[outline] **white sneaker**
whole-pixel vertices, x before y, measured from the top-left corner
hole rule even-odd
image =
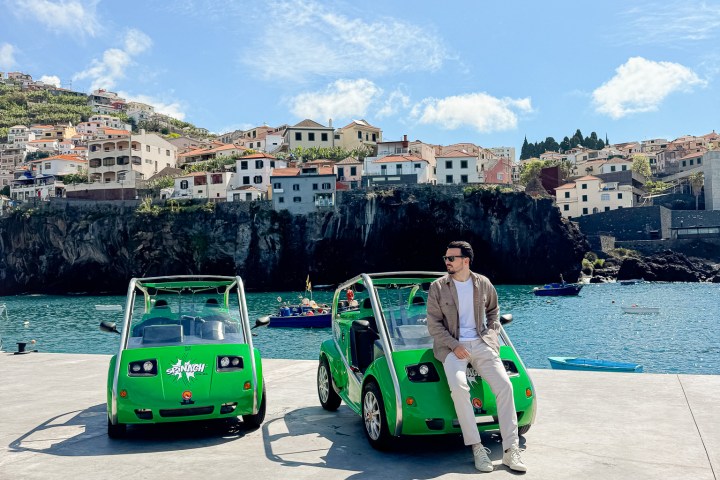
[[[507,466],[512,470],[523,472],[527,472],[527,466],[523,462],[520,455],[520,448],[516,445],[512,445],[508,450],[504,452],[503,456],[502,463]]]
[[[472,445],[472,449],[474,458],[474,464],[476,469],[482,472],[493,472],[493,465],[491,461],[488,456],[491,451],[480,443],[476,444]]]

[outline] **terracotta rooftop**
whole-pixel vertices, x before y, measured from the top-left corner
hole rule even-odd
[[[589,175],[578,178],[578,179],[575,180],[575,182],[582,181],[597,180],[601,181],[601,179],[595,176]]]
[[[54,156],[27,162],[30,163],[39,163],[52,160],[79,162],[86,163],[87,161],[75,155],[58,155]]]
[[[427,163],[427,161],[419,157],[412,155],[389,155],[373,161],[373,163],[387,163],[410,162],[417,162],[421,161]]]
[[[447,153],[441,154],[443,155],[438,155],[437,158],[447,158],[468,157],[476,157],[476,155],[471,154],[465,151],[454,150]]]

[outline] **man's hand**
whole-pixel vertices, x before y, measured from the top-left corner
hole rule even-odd
[[[465,359],[470,358],[471,354],[470,353],[463,345],[459,345],[453,349],[453,353],[455,354],[457,358],[461,359]]]

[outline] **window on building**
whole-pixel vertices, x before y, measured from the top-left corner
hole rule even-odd
[[[180,183],[180,189],[188,189],[189,183],[187,180],[182,180]]]
[[[333,187],[331,187],[331,183],[323,183],[322,185],[322,189],[325,190],[329,190]]]
[[[421,168],[421,164],[417,163],[415,163],[414,165],[413,163],[414,169],[419,169]]]
[[[234,193],[233,196],[233,201],[240,201],[240,194],[238,193]]]
[[[339,140],[340,138],[340,134],[335,134],[334,137],[335,140]]]
[[[326,142],[328,141],[328,134],[326,133],[321,133],[321,141]]]
[[[697,159],[697,164],[700,165],[702,163],[702,159],[700,158]]]
[[[264,165],[263,161],[261,160],[256,160],[255,163],[255,168],[258,169],[262,169]]]
[[[357,134],[358,139],[361,140],[362,140],[362,132],[360,131],[358,131]]]
[[[463,183],[468,183],[468,175],[461,175],[460,182]]]
[[[372,141],[375,142],[377,141],[377,137],[375,133],[373,133],[372,136]]]
[[[587,202],[588,200],[588,196],[586,195],[582,195],[582,200],[583,202]]]
[[[317,183],[313,183],[312,188],[313,190],[317,190],[319,189],[319,185]]]
[[[568,204],[564,204],[566,205],[563,205],[563,210],[565,211],[569,211],[570,208]]]
[[[241,170],[247,170],[248,168],[248,162],[246,161],[242,161],[241,160],[240,165]]]
[[[278,198],[278,203],[284,203],[285,199],[284,201],[284,197],[281,196],[276,198]]]
[[[614,165],[610,167],[610,171],[613,172],[617,171],[616,170],[616,165],[615,167]]]
[[[357,174],[357,167],[350,167],[350,175],[352,176],[356,176]]]
[[[270,166],[271,168],[275,168],[275,161],[271,160],[270,162]]]
[[[298,184],[293,184],[293,188],[292,186],[293,191],[299,191],[300,189],[300,185]]]
[[[588,213],[588,208],[583,208],[582,210],[582,214],[585,215],[589,214]]]
[[[212,184],[222,184],[222,174],[212,174],[211,176],[211,180]]]
[[[275,182],[277,183],[273,183],[273,189],[278,190],[282,189],[282,184],[279,182]]]
[[[690,166],[694,165],[694,159],[690,159],[689,161],[689,165],[692,165]]]
[[[461,160],[460,168],[463,169],[467,169],[468,167],[468,161],[466,160]]]
[[[258,175],[253,177],[254,184],[261,184],[263,180],[262,177],[263,176]]]
[[[381,174],[386,174],[387,170],[387,166],[385,165],[381,165]]]
[[[150,152],[150,147],[148,144],[146,147],[146,152]]]
[[[45,170],[50,170],[51,168],[51,163],[47,162],[49,163],[45,163],[44,166]]]
[[[618,195],[617,197],[618,199],[622,199],[623,197],[622,195],[624,194],[621,193],[616,194]]]
[[[446,175],[446,183],[448,184],[452,184],[453,182],[453,176],[451,175]]]
[[[581,184],[581,189],[587,189],[587,184]]]
[[[296,203],[301,203],[302,200],[301,197],[293,197],[293,202]]]
[[[402,175],[402,165],[398,164],[397,166],[396,164],[396,174],[400,175],[401,173]]]
[[[686,161],[682,161],[682,166],[685,167],[686,165]]]
[[[608,193],[604,193],[602,194],[601,195],[601,201],[609,201],[610,199],[610,194]]]
[[[570,199],[570,192],[564,192],[564,198],[568,199],[569,197]]]
[[[192,178],[194,182],[193,182],[195,186],[201,185],[205,185],[207,184],[207,180],[205,176],[197,176]]]
[[[622,165],[621,167],[621,171],[626,171],[627,169],[627,165]]]
[[[315,133],[313,132],[309,132],[308,135],[308,141],[315,141]]]
[[[607,206],[605,208],[604,206],[604,211],[606,211],[606,212],[611,210],[611,207]]]
[[[297,141],[301,141],[302,139],[302,132],[295,132],[295,140]]]
[[[170,156],[170,150],[166,150],[166,156]]]
[[[338,167],[338,177],[343,178],[344,176],[344,168],[342,167]]]
[[[250,183],[250,177],[248,176],[243,176],[242,183],[244,185],[249,185]]]
[[[446,168],[448,169],[452,169],[452,161],[450,160],[446,160],[445,165]]]

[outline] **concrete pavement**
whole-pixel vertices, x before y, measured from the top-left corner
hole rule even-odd
[[[483,443],[490,448],[495,471],[484,475],[473,468],[470,450],[462,445],[460,436],[404,439],[396,450],[387,454],[373,450],[365,440],[360,418],[343,405],[337,412],[326,412],[319,406],[315,385],[316,361],[263,360],[268,394],[268,410],[265,423],[258,431],[244,431],[241,423],[189,423],[128,429],[128,438],[112,442],[106,435],[105,390],[108,355],[42,354],[14,355],[2,352],[0,356],[0,479],[103,478],[167,478],[352,479],[468,478],[475,475],[490,479],[512,478],[518,475],[501,465],[501,446],[497,435],[483,434]],[[720,471],[720,414],[714,394],[720,390],[720,376],[632,374],[531,370],[538,397],[537,422],[522,439],[528,479],[678,479],[719,480]]]

